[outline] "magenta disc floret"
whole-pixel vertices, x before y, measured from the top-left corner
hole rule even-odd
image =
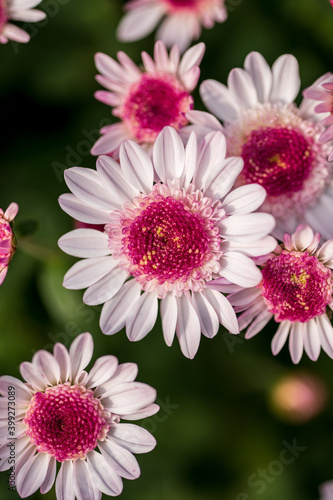
[[[0,0],[0,33],[1,31],[8,19],[7,11],[6,0]]]
[[[71,459],[82,459],[96,447],[97,440],[104,440],[110,426],[106,422],[104,409],[98,398],[94,398],[93,391],[79,385],[72,385],[67,382],[56,386],[46,388],[44,392],[37,392],[31,400],[23,422],[27,427],[26,433],[37,448],[39,452],[46,452],[60,462]]]
[[[275,320],[279,322],[286,320],[293,322],[307,322],[313,318],[324,314],[328,305],[332,300],[332,272],[319,261],[317,257],[306,252],[283,250],[280,255],[271,258],[262,270],[262,277],[261,287],[262,295],[269,311],[275,316]]]

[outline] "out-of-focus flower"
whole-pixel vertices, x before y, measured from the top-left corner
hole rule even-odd
[[[319,487],[320,496],[320,499],[318,500],[333,500],[333,481],[328,481],[324,483]]]
[[[267,256],[262,269],[262,280],[259,285],[250,289],[232,293],[228,298],[238,312],[244,311],[238,318],[240,329],[248,328],[244,337],[248,339],[259,333],[272,317],[280,325],[272,341],[272,351],[274,355],[278,354],[289,337],[289,348],[292,360],[295,364],[300,361],[304,349],[311,360],[316,361],[322,347],[329,356],[333,358],[333,328],[330,322],[328,314],[329,309],[333,309],[333,279],[332,275],[333,261],[333,240],[329,240],[319,247],[320,233],[315,234],[309,226],[299,226],[293,235],[285,234],[283,243],[276,248],[273,254]]]
[[[11,203],[8,207],[5,212],[0,208],[0,285],[2,284],[6,276],[8,269],[9,264],[11,260],[16,249],[15,240],[11,225],[11,223],[17,214],[19,208],[16,203]]]
[[[216,278],[221,287],[224,282],[236,283],[243,287],[250,287],[260,283],[261,273],[251,258],[272,251],[276,245],[274,238],[268,236],[276,223],[270,214],[250,213],[261,205],[265,197],[265,191],[260,185],[251,185],[229,192],[243,165],[241,158],[224,159],[226,145],[224,135],[218,131],[206,137],[199,151],[195,134],[191,136],[185,148],[177,132],[172,127],[165,127],[154,144],[152,158],[135,142],[127,141],[120,147],[120,165],[108,156],[100,156],[97,161],[97,171],[76,167],[65,171],[65,180],[73,194],[63,194],[59,200],[61,207],[71,216],[83,222],[105,224],[105,232],[78,228],[59,239],[60,248],[70,254],[85,259],[76,263],[65,275],[63,286],[70,289],[88,288],[83,297],[85,303],[91,305],[104,303],[100,320],[101,329],[106,334],[112,335],[125,327],[129,340],[136,341],[142,339],[154,326],[157,316],[159,298],[163,331],[166,343],[170,346],[176,332],[183,354],[192,359],[199,348],[201,333],[210,338],[217,334],[220,322],[233,333],[239,332],[235,313],[227,299],[220,293],[206,286],[207,282]]]
[[[47,16],[44,12],[32,8],[41,3],[41,0],[0,0],[0,43],[7,43],[9,39],[21,43],[25,43],[29,42],[30,38],[29,34],[9,21],[37,22],[42,20]]]
[[[274,412],[285,421],[296,424],[300,424],[309,421],[320,413],[323,409],[327,400],[327,393],[326,388],[322,380],[312,374],[300,372],[287,375],[281,378],[275,383],[270,392],[270,404]]]
[[[322,117],[314,109],[316,102],[306,97],[298,109],[293,102],[299,90],[300,80],[297,60],[291,55],[283,55],[276,60],[271,70],[261,53],[252,52],[245,59],[245,69],[235,68],[230,72],[227,86],[213,80],[207,80],[202,83],[200,90],[202,98],[207,108],[222,121],[227,139],[227,155],[241,155],[245,164],[236,184],[260,183],[266,190],[268,195],[260,210],[272,213],[277,219],[275,234],[282,240],[284,232],[293,232],[300,223],[307,223],[320,232],[324,238],[333,238],[333,193],[332,166],[327,159],[332,147],[332,143],[323,144],[320,138],[325,129],[324,125],[320,122]],[[209,130],[216,129],[207,119],[207,113],[203,114],[198,111],[190,111],[186,116],[194,121],[189,129],[205,133]]]
[[[128,42],[135,41],[144,37],[151,33],[159,23],[163,16],[167,16],[156,33],[156,39],[161,39],[169,48],[176,43],[182,52],[190,46],[191,42],[199,37],[201,33],[201,27],[209,29],[213,27],[216,22],[221,23],[225,21],[227,17],[227,11],[225,5],[225,0],[133,0],[124,5],[127,12],[120,23],[117,32],[117,36],[121,41]]]
[[[147,149],[151,148],[157,136],[164,126],[171,126],[178,130],[188,123],[185,115],[193,106],[193,99],[190,93],[197,84],[200,73],[199,65],[203,56],[205,48],[203,43],[198,44],[187,51],[180,60],[179,48],[175,45],[169,55],[163,43],[159,41],[155,43],[154,56],[154,61],[146,52],[141,53],[145,71],[141,71],[125,53],[119,51],[118,56],[119,64],[107,55],[98,52],[95,58],[97,68],[101,74],[96,77],[97,81],[109,91],[98,91],[94,94],[97,99],[113,108],[112,113],[120,119],[120,123],[109,125],[100,130],[102,137],[96,142],[91,151],[93,155],[107,154],[118,159],[120,145],[124,140],[129,139],[139,143]]]
[[[303,95],[308,98],[320,102],[314,109],[315,112],[319,113],[325,113],[325,117],[321,120],[323,125],[328,127],[319,138],[320,142],[325,142],[332,141],[333,137],[333,76],[331,73],[327,73],[313,85],[304,91]],[[329,162],[333,160],[333,148],[328,158]]]
[[[36,352],[31,362],[25,362],[20,365],[20,372],[26,383],[12,376],[0,376],[0,413],[1,419],[0,450],[0,470],[11,469],[11,451],[15,454],[15,479],[17,491],[22,498],[30,496],[39,488],[42,494],[48,492],[56,479],[55,487],[57,500],[67,500],[76,498],[93,500],[100,499],[102,494],[117,496],[122,492],[122,477],[135,480],[140,474],[139,464],[132,453],[146,453],[156,446],[155,438],[146,430],[133,424],[121,423],[122,419],[134,421],[157,413],[159,406],[153,403],[156,397],[156,391],[148,385],[134,381],[137,374],[137,365],[133,363],[118,364],[118,359],[111,355],[105,355],[97,360],[88,374],[84,369],[90,361],[93,353],[93,339],[89,333],[83,333],[74,340],[68,352],[63,344],[56,343],[52,354],[43,350]],[[15,418],[9,420],[9,408],[14,408]],[[56,478],[57,461],[62,465]]]

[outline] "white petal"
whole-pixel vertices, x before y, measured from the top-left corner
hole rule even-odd
[[[110,464],[116,473],[121,476],[130,479],[134,479],[140,476],[140,468],[138,463],[135,457],[127,450],[120,446],[116,443],[106,439],[106,440],[98,444],[99,448],[104,456],[106,455]]]
[[[251,257],[258,257],[263,256],[270,253],[274,251],[277,246],[277,241],[271,236],[267,236],[253,242],[249,242],[245,245],[240,242],[232,242],[227,240],[223,241],[221,245],[221,249],[224,253],[229,252],[238,252],[242,253]]]
[[[220,274],[231,282],[246,288],[256,286],[260,282],[262,277],[260,269],[258,268],[250,258],[240,253],[232,252],[228,252],[223,255],[220,262],[221,263]]]
[[[10,23],[6,23],[2,29],[1,35],[6,38],[20,43],[25,43],[29,42],[30,38],[30,35],[20,28]]]
[[[294,246],[297,250],[304,251],[312,242],[314,236],[314,232],[313,231],[310,227],[306,225],[301,225],[303,226],[298,226],[295,233],[292,236],[292,242]]]
[[[133,424],[122,423],[124,424],[116,424],[112,426],[108,435],[112,440],[118,443],[118,444],[132,453],[145,453],[150,451],[154,449],[156,445],[156,440],[148,431],[143,428]]]
[[[272,81],[272,73],[270,68],[268,64],[261,54],[257,52],[251,52],[245,59],[244,67],[251,76],[256,88],[257,92],[258,100],[263,103],[268,101],[271,89]]]
[[[118,366],[116,371],[113,375],[111,379],[95,390],[95,395],[97,396],[102,395],[102,398],[107,397],[115,392],[117,386],[125,382],[133,382],[138,374],[138,366],[134,363],[123,363]]]
[[[103,210],[111,210],[118,207],[113,202],[112,194],[109,193],[107,189],[103,186],[97,172],[91,169],[80,167],[72,167],[74,168],[67,169],[64,174],[66,183],[69,188],[78,199],[91,206]]]
[[[304,349],[307,354],[312,361],[316,361],[319,356],[321,347],[320,338],[317,326],[316,318],[312,318],[309,322],[305,323],[304,334],[303,332]]]
[[[294,364],[297,364],[300,360],[302,356],[303,352],[303,333],[305,329],[305,324],[303,323],[297,322],[292,325],[289,337],[289,347],[291,358]]]
[[[152,190],[154,173],[151,160],[148,154],[139,145],[132,141],[125,141],[120,148],[120,161],[121,167],[126,178],[128,178],[136,188],[143,192],[148,193]]]
[[[42,391],[44,391],[46,386],[48,385],[48,381],[46,377],[42,372],[42,370],[37,367],[32,363],[28,362],[24,362],[20,364],[20,372],[23,378],[33,387]]]
[[[289,321],[284,321],[280,323],[280,324],[277,331],[274,336],[272,340],[271,347],[273,355],[277,355],[280,352],[286,341],[292,325]]]
[[[85,385],[87,388],[96,387],[108,381],[113,375],[116,371],[118,366],[118,360],[115,356],[111,355],[104,355],[96,360],[96,361],[89,373],[88,377],[85,381]]]
[[[52,457],[51,457],[45,479],[40,488],[41,493],[44,494],[48,492],[52,487],[55,480],[56,474],[56,469],[57,461]]]
[[[101,279],[111,271],[118,265],[118,261],[113,259],[112,257],[98,257],[96,258],[83,259],[74,264],[64,276],[63,286],[68,289],[75,289],[75,290],[89,287]]]
[[[204,295],[213,307],[218,317],[219,321],[230,333],[235,334],[239,334],[239,328],[235,312],[228,299],[218,291],[206,288],[203,293]]]
[[[193,178],[194,174],[197,164],[197,139],[196,135],[193,131],[190,135],[185,148],[185,167],[181,179],[181,183],[186,189],[190,183]]]
[[[23,403],[30,402],[32,395],[32,393],[28,386],[18,379],[14,377],[10,376],[2,376],[0,379],[0,394],[5,397],[8,397],[9,386],[15,386],[15,400],[19,403]]]
[[[272,314],[267,311],[262,311],[253,321],[250,326],[247,330],[245,336],[246,340],[251,338],[261,331],[264,327],[270,320],[272,316]]]
[[[99,500],[100,496],[97,489],[93,484],[89,472],[89,468],[85,460],[76,460],[74,463],[74,467],[73,474],[75,493],[77,500]]]
[[[35,7],[42,2],[39,1],[41,0],[11,0],[10,7],[14,10],[23,9],[21,10],[30,9]]]
[[[57,500],[75,500],[75,494],[73,480],[73,461],[69,460],[65,460],[61,465],[60,469],[57,476],[55,487]]]
[[[107,335],[111,335],[121,330],[125,325],[128,312],[132,305],[139,297],[141,292],[141,288],[138,282],[134,279],[125,283],[114,297],[106,302],[103,307],[100,318],[100,327],[103,333]]]
[[[203,294],[199,292],[193,292],[192,295],[192,304],[198,316],[200,323],[202,332],[205,336],[209,338],[213,338],[217,333],[219,329],[219,320],[217,315],[213,307]]]
[[[158,136],[153,147],[153,161],[155,169],[162,182],[166,183],[167,181],[181,176],[184,169],[185,161],[185,153],[183,144],[178,133],[172,127],[165,127]]]
[[[208,179],[214,178],[216,170],[219,172],[226,155],[226,139],[222,132],[216,131],[217,132],[212,132],[206,135],[200,144],[200,151],[199,151],[197,168],[194,177],[194,183],[202,188],[208,181]]]
[[[261,291],[256,287],[248,289],[243,289],[239,291],[228,296],[228,299],[237,312],[243,310],[247,308],[255,301],[260,297]]]
[[[114,413],[123,415],[133,413],[149,405],[155,401],[156,397],[156,390],[149,386],[149,385],[137,382],[123,382],[115,386],[113,390],[109,389],[107,398],[103,396],[102,400],[104,405]]]
[[[39,453],[24,464],[16,476],[16,487],[19,494],[22,498],[28,497],[34,493],[41,486],[45,479],[48,469],[49,463],[52,458],[51,456],[45,453]]]
[[[106,224],[110,219],[110,210],[101,210],[94,207],[93,208],[80,200],[70,193],[67,193],[60,196],[58,200],[60,207],[69,215],[75,219],[86,223],[95,224]]]
[[[214,80],[205,80],[200,87],[200,93],[202,100],[209,111],[222,120],[228,122],[235,120],[239,117],[240,111],[237,105],[232,97],[228,88],[221,83]]]
[[[231,97],[238,105],[240,109],[244,109],[251,108],[255,107],[258,103],[257,96],[257,92],[252,79],[250,75],[244,70],[240,68],[233,68],[229,74],[228,79],[228,85]]]
[[[158,302],[157,295],[153,292],[145,292],[139,297],[128,312],[128,315],[126,321],[126,333],[130,341],[139,341],[149,333],[155,324],[157,318],[158,308]]]
[[[92,357],[93,353],[93,339],[90,333],[82,333],[75,338],[70,347],[69,352],[71,364],[71,380],[74,381],[76,377],[80,375],[82,370],[88,365]]]
[[[187,358],[193,359],[199,347],[201,332],[200,322],[196,312],[186,296],[182,295],[181,297],[177,297],[177,312],[178,314],[176,328],[176,332],[182,352]]]
[[[321,344],[326,353],[333,359],[333,328],[327,316],[323,315],[317,317],[317,324],[320,337]]]
[[[205,50],[205,44],[201,42],[193,46],[186,51],[183,55],[180,63],[178,72],[180,77],[185,73],[201,63]],[[191,90],[193,89],[188,89]]]
[[[146,36],[153,31],[163,15],[164,11],[163,7],[159,3],[155,4],[152,2],[136,7],[128,12],[126,14],[122,19],[117,29],[116,35],[119,40],[126,42],[138,40]]]
[[[90,305],[96,305],[101,304],[114,297],[121,287],[128,276],[128,272],[116,267],[110,272],[97,282],[89,287],[86,291],[83,296],[83,300],[85,304]]]
[[[227,239],[237,242],[244,242],[244,244],[251,242],[264,237],[271,232],[275,225],[275,220],[272,215],[264,213],[250,213],[252,214],[236,215],[232,215],[221,222],[220,227],[222,236]]]
[[[38,368],[40,368],[45,375],[51,385],[55,385],[59,382],[60,378],[60,369],[59,365],[56,360],[52,354],[43,350],[41,350],[36,352],[31,361],[36,364]]]
[[[82,257],[86,258],[93,257],[102,257],[110,254],[110,250],[108,247],[108,238],[107,234],[90,228],[79,228],[81,229],[76,229],[64,235],[59,239],[58,244],[61,249],[68,254],[77,257]]]
[[[129,180],[127,180],[118,163],[114,160],[107,156],[101,155],[97,160],[96,166],[98,174],[107,188],[114,202],[116,202],[119,206],[125,202],[133,199],[139,192],[139,190],[131,184]]]
[[[70,368],[71,364],[70,363],[70,357],[68,351],[64,345],[60,343],[56,343],[53,350],[53,354],[59,365],[60,371],[60,378],[61,382],[65,382],[69,379],[70,375]]]
[[[16,202],[12,202],[7,208],[3,216],[8,222],[11,222],[16,216],[18,212],[19,208],[19,207]]]
[[[240,187],[230,192],[224,200],[222,205],[228,215],[235,214],[242,214],[249,213],[255,210],[261,206],[264,201],[266,197],[266,190],[261,186],[257,184],[249,184]]]
[[[155,414],[159,411],[160,407],[156,404],[152,403],[154,404],[149,405],[141,410],[137,412],[130,414],[123,415],[119,415],[121,419],[126,418],[126,420],[140,420],[151,416]]]
[[[21,21],[26,22],[38,22],[46,18],[46,14],[39,10],[36,9],[32,10],[22,10],[16,11],[11,13],[10,18],[13,20]]]
[[[168,48],[175,44],[178,45],[180,52],[184,52],[189,46],[192,40],[199,37],[201,30],[198,18],[194,15],[181,15],[177,14],[172,14],[165,18],[156,33],[156,39],[162,40]]]
[[[285,103],[289,103],[293,102],[299,91],[300,85],[299,69],[297,59],[291,55],[286,54],[279,57],[272,66],[272,73],[273,77],[272,88],[270,96],[271,101],[281,101]]]
[[[168,346],[171,346],[174,338],[176,326],[177,318],[177,304],[176,297],[172,293],[168,293],[164,299],[160,303],[160,311],[162,326],[163,333],[165,341]]]
[[[87,461],[89,469],[90,474],[94,485],[103,493],[107,495],[114,496],[120,495],[124,486],[120,477],[114,470],[104,457],[99,453],[93,451],[87,455]]]
[[[215,199],[220,199],[224,197],[230,190],[233,186],[239,174],[242,170],[243,166],[243,162],[242,158],[238,157],[230,157],[220,163],[215,165],[215,170],[211,169],[211,176],[208,178],[204,188],[205,195]]]
[[[121,123],[116,123],[109,126],[106,132],[99,131],[104,134],[97,140],[91,149],[91,154],[96,156],[109,154],[116,155],[122,143],[130,137],[130,133],[125,124]],[[99,91],[95,93],[95,98],[104,103],[110,105],[107,101],[113,100],[112,95],[108,92],[103,91]]]

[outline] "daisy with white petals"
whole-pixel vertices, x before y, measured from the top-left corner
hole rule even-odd
[[[29,42],[30,38],[29,34],[20,28],[10,22],[10,20],[28,22],[37,22],[42,20],[47,16],[44,12],[32,8],[41,3],[41,0],[0,0],[0,43],[4,44],[10,40],[22,43],[26,43]]]
[[[333,358],[333,328],[330,322],[329,317],[333,308],[333,240],[329,240],[320,246],[320,233],[315,233],[308,225],[298,227],[294,235],[284,234],[283,244],[276,248],[273,254],[267,256],[262,269],[262,280],[259,285],[247,290],[240,290],[229,295],[229,299],[237,312],[243,313],[238,317],[240,329],[248,328],[244,337],[249,339],[261,331],[266,324],[274,317],[275,322],[279,323],[278,329],[272,341],[272,351],[274,355],[278,354],[289,337],[289,348],[292,360],[295,364],[300,361],[304,349],[311,360],[317,360],[322,347],[327,354]]]
[[[216,22],[221,23],[225,21],[227,17],[227,10],[225,6],[225,0],[131,0],[124,5],[127,12],[121,21],[117,31],[117,36],[121,41],[128,42],[135,41],[144,37],[151,33],[159,23],[162,18],[166,16],[156,34],[156,39],[160,39],[165,43],[167,47],[177,44],[182,52],[191,44],[192,40],[199,38],[202,26],[208,29],[212,28]]]
[[[140,475],[140,468],[133,453],[143,453],[151,451],[157,445],[154,437],[145,429],[129,423],[121,423],[122,419],[134,421],[157,413],[159,406],[153,403],[156,397],[156,391],[148,385],[134,381],[137,374],[137,365],[133,363],[118,364],[118,359],[111,355],[103,356],[96,361],[89,373],[84,370],[90,361],[93,353],[93,338],[88,332],[76,337],[68,352],[62,343],[55,344],[53,354],[43,350],[36,352],[31,362],[25,362],[20,365],[20,372],[26,383],[8,375],[0,378],[0,471],[10,470],[14,457],[16,490],[22,498],[30,497],[39,487],[42,494],[52,489],[54,481],[57,500],[72,500],[76,499],[101,500],[102,494],[118,496],[123,489],[122,478],[135,479]],[[57,475],[57,462],[60,466]]]
[[[320,138],[326,127],[321,122],[322,116],[315,111],[315,101],[305,98],[298,109],[293,102],[299,91],[300,83],[298,64],[296,59],[291,55],[283,55],[276,60],[271,69],[261,54],[252,51],[245,59],[244,69],[236,68],[229,73],[228,87],[214,80],[207,80],[202,83],[200,93],[207,108],[222,121],[227,139],[228,156],[241,155],[244,161],[244,167],[237,181],[237,185],[245,185],[249,183],[259,183],[267,190],[267,198],[261,209],[272,213],[277,219],[276,235],[282,239],[284,232],[293,232],[300,223],[307,223],[321,232],[324,238],[333,238],[333,192],[332,167],[328,160],[328,156],[332,148],[332,142],[323,144]],[[190,111],[186,117],[195,119],[190,129],[207,132],[208,125],[207,113]],[[211,130],[217,128],[211,123]]]
[[[120,119],[119,123],[106,126],[100,130],[102,137],[98,139],[90,152],[94,155],[107,154],[118,159],[120,145],[124,140],[129,139],[133,140],[149,150],[154,142],[157,136],[164,126],[171,126],[178,130],[187,124],[186,113],[193,108],[193,99],[190,93],[197,84],[200,73],[199,65],[203,56],[205,47],[203,43],[198,44],[187,51],[180,60],[179,47],[174,46],[169,55],[163,43],[159,41],[155,44],[153,60],[146,52],[142,52],[143,71],[137,67],[129,57],[123,52],[118,52],[119,63],[103,53],[97,53],[95,57],[96,65],[101,74],[96,77],[97,81],[109,90],[95,92],[95,98],[112,107],[112,114]]]
[[[153,327],[157,319],[159,298],[163,331],[166,343],[170,346],[176,332],[183,354],[192,359],[199,346],[201,333],[212,338],[218,331],[220,322],[233,333],[239,333],[236,316],[227,299],[219,292],[206,287],[206,283],[214,279],[236,283],[244,288],[258,284],[262,275],[251,258],[273,250],[276,245],[275,239],[267,235],[273,229],[275,221],[270,214],[252,213],[265,199],[265,190],[258,185],[251,185],[229,192],[242,168],[242,160],[238,158],[225,159],[225,138],[219,131],[206,137],[199,152],[195,134],[190,136],[186,149],[174,128],[166,127],[157,138],[153,148],[152,160],[140,146],[131,141],[125,141],[120,150],[120,165],[106,155],[97,159],[97,171],[84,168],[71,168],[65,172],[65,180],[72,193],[60,196],[60,206],[71,216],[83,222],[105,224],[105,233],[87,229],[78,229],[63,236],[59,241],[60,248],[70,254],[85,259],[78,262],[67,272],[63,283],[66,288],[75,289],[87,288],[83,298],[85,303],[91,305],[104,303],[100,320],[101,330],[110,336],[125,327],[128,338],[133,341],[141,340]]]

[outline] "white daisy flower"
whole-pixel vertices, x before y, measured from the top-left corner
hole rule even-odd
[[[41,3],[41,0],[0,0],[0,43],[4,44],[11,40],[22,43],[27,43],[30,39],[30,35],[20,28],[10,22],[10,20],[28,22],[37,22],[42,20],[46,17],[46,13],[32,8]]]
[[[137,374],[137,365],[133,363],[118,364],[117,358],[111,355],[103,356],[97,360],[88,374],[84,369],[90,361],[93,353],[93,339],[89,333],[83,333],[74,340],[68,352],[63,344],[56,343],[52,354],[43,350],[36,352],[31,362],[25,362],[20,365],[20,371],[25,383],[14,377],[0,376],[0,471],[11,470],[14,456],[15,468],[15,482],[17,491],[22,498],[28,497],[40,488],[41,493],[47,493],[55,481],[56,500],[72,500],[76,499],[96,500],[101,499],[102,493],[112,496],[120,495],[123,487],[122,478],[135,479],[140,475],[140,468],[133,453],[144,453],[152,450],[156,444],[154,437],[145,429],[129,423],[121,423],[122,419],[134,421],[157,413],[159,406],[153,403],[156,397],[156,391],[148,385],[134,381]],[[60,466],[57,475],[57,462]]]
[[[300,80],[297,60],[291,55],[283,55],[276,60],[271,69],[260,53],[252,52],[245,59],[244,69],[236,68],[230,72],[227,86],[213,80],[207,80],[202,83],[200,93],[207,108],[222,121],[227,139],[228,155],[241,155],[244,161],[244,167],[235,185],[258,183],[267,190],[267,198],[261,209],[274,215],[277,219],[276,234],[281,240],[285,232],[293,232],[300,223],[307,223],[320,232],[324,238],[333,238],[333,226],[331,222],[333,215],[333,195],[332,164],[327,160],[332,147],[332,142],[323,144],[320,138],[325,128],[321,123],[322,115],[315,111],[315,101],[305,98],[298,109],[293,102],[299,90]],[[190,130],[195,129],[199,134],[202,127],[204,133],[218,128],[207,119],[207,113],[189,111],[187,117],[194,120]]]
[[[194,46],[185,53],[180,60],[179,48],[174,45],[169,55],[162,41],[158,41],[155,45],[153,60],[146,52],[142,52],[143,70],[139,69],[129,57],[123,52],[118,52],[119,63],[105,54],[97,53],[95,57],[96,65],[101,74],[96,77],[97,81],[109,90],[95,92],[95,98],[112,107],[112,114],[120,119],[119,123],[106,126],[100,130],[102,137],[98,139],[90,152],[94,155],[106,154],[118,159],[119,155],[119,147],[124,140],[130,139],[142,145],[149,151],[157,136],[164,126],[171,126],[177,130],[188,124],[185,114],[193,107],[193,98],[190,94],[197,84],[200,74],[199,66],[205,50],[205,45],[201,43]]]
[[[329,240],[319,247],[320,233],[315,234],[309,226],[300,225],[293,235],[285,234],[282,244],[277,247],[273,254],[267,256],[262,268],[262,280],[258,286],[245,290],[240,290],[229,295],[229,300],[237,312],[244,312],[238,317],[240,329],[248,328],[244,338],[251,338],[263,329],[266,324],[274,317],[275,322],[280,323],[272,342],[272,351],[274,355],[278,354],[289,337],[289,348],[292,360],[295,364],[300,361],[304,349],[311,360],[317,361],[321,347],[333,359],[333,328],[329,319],[333,308],[333,278],[332,274],[333,264],[333,240]]]
[[[198,39],[201,33],[201,27],[211,29],[216,23],[221,23],[225,21],[227,17],[227,10],[225,6],[225,0],[132,0],[125,4],[126,13],[119,25],[117,32],[117,37],[124,42],[131,42],[143,38],[152,32],[164,16],[166,17],[157,31],[156,38],[161,40],[165,43],[167,47],[177,44],[182,52],[190,46],[192,40]]]
[[[69,215],[83,222],[105,224],[104,233],[90,229],[76,229],[59,239],[60,248],[70,254],[85,259],[76,263],[65,275],[63,286],[70,289],[87,288],[82,300],[89,305],[104,304],[100,320],[101,330],[110,336],[125,327],[128,338],[133,341],[141,340],[153,327],[157,319],[159,298],[164,337],[167,345],[171,345],[176,332],[183,354],[192,359],[199,346],[201,332],[211,339],[218,331],[220,322],[233,333],[238,333],[237,318],[229,302],[222,294],[206,287],[207,282],[217,278],[249,288],[260,282],[261,274],[251,257],[272,251],[276,245],[275,239],[267,235],[274,228],[275,220],[270,214],[250,213],[261,205],[265,197],[265,191],[260,185],[251,185],[229,192],[243,165],[242,158],[224,159],[226,146],[223,134],[219,132],[207,136],[199,151],[195,134],[190,136],[186,149],[175,129],[165,127],[154,144],[152,159],[138,144],[127,140],[120,148],[120,165],[110,157],[102,156],[97,159],[97,171],[76,167],[65,171],[65,180],[72,193],[60,196],[60,205]]]

